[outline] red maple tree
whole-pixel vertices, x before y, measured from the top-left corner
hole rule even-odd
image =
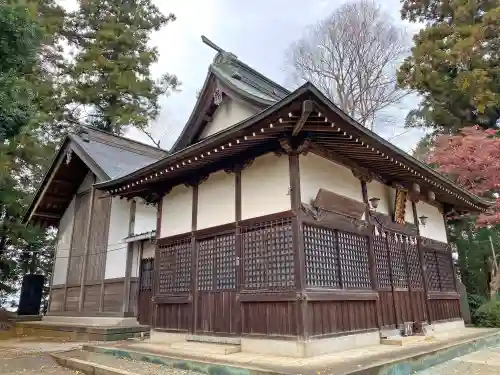
[[[478,195],[492,200],[496,199],[496,204],[487,212],[480,215],[477,220],[478,225],[500,224],[500,200],[497,195],[500,191],[500,131],[493,129],[483,129],[478,126],[464,128],[458,135],[442,135],[436,139],[428,158],[428,162],[437,165],[437,170],[446,175],[470,191]]]

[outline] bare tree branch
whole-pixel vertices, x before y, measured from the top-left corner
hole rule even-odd
[[[156,140],[151,133],[151,132],[145,129],[140,129],[154,144],[156,147],[160,148],[160,140]]]
[[[355,2],[342,5],[327,18],[309,28],[303,37],[291,45],[286,54],[286,63],[296,77],[312,82],[345,112],[365,126],[373,130],[374,123],[382,116],[381,111],[389,106],[399,103],[409,92],[396,87],[396,69],[409,50],[409,40],[405,31],[394,23],[390,16],[381,11],[380,7],[370,0],[359,0]]]

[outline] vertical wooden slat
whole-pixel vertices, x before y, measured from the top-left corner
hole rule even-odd
[[[132,267],[132,262],[134,246],[134,242],[130,242],[127,244],[126,261],[126,265],[124,286],[122,307],[121,312],[128,312],[130,304],[130,283]],[[136,209],[136,203],[135,199],[130,201],[129,222],[128,235],[130,236],[134,234],[135,219]]]
[[[425,305],[427,316],[427,321],[430,325],[431,322],[430,307],[428,289],[428,282],[426,274],[426,268],[423,250],[421,243],[419,224],[418,215],[416,206],[416,202],[412,199],[412,208],[414,220],[417,230],[418,239],[417,241],[417,245],[419,256],[421,267],[423,287],[424,289],[424,297]]]
[[[369,223],[370,231],[368,238],[368,256],[370,272],[371,285],[373,290],[378,290],[377,285],[376,268],[374,251],[373,246],[373,226]],[[366,206],[365,211],[365,221],[369,222],[370,212],[368,197],[367,185],[365,179],[360,179],[362,192],[363,200]],[[377,321],[377,325],[379,329],[382,327],[382,324],[380,308],[380,299],[377,299],[375,306],[375,313]]]
[[[393,263],[391,251],[389,238],[390,234],[388,231],[386,234],[385,243],[387,251],[388,257],[388,262],[389,272],[391,283],[391,287],[393,303],[394,319],[397,328],[399,322],[398,319],[398,306],[394,283],[395,283],[393,270],[392,269],[392,263]]]

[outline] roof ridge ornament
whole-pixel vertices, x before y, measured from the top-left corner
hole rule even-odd
[[[216,51],[217,51],[217,53],[213,61],[214,64],[222,64],[227,63],[234,59],[237,59],[237,56],[235,54],[226,51],[214,43],[205,36],[203,34],[201,37],[203,43],[207,45]]]

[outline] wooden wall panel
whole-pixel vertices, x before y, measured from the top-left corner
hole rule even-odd
[[[122,310],[123,303],[124,287],[124,282],[118,282],[114,283],[105,284],[104,289],[104,293],[103,300],[104,298],[103,307],[103,312],[118,312]]]
[[[177,331],[187,331],[189,330],[191,315],[191,310],[192,304],[185,303],[179,304],[170,303],[168,304],[161,304],[157,305],[156,312],[157,313],[156,320],[156,328],[160,328],[168,330]]]
[[[446,320],[458,319],[461,318],[460,305],[460,301],[457,299],[442,299],[440,300],[429,300],[430,308],[431,320],[434,322]]]
[[[107,247],[109,228],[111,205],[111,197],[103,198],[107,193],[102,191],[96,190],[94,196],[94,201],[91,226],[91,232],[89,238],[88,261],[86,275],[86,281],[100,281],[104,278],[105,266],[105,254]]]
[[[90,198],[90,192],[75,196],[75,215],[72,240],[70,252],[69,266],[67,280],[67,284],[80,284],[81,280],[81,275],[83,263],[83,258],[85,251],[85,246],[87,237],[88,221]]]
[[[139,285],[138,281],[133,280],[130,282],[129,311],[129,312],[133,312],[134,316],[137,316],[138,312],[138,299]]]
[[[358,331],[377,328],[375,309],[375,301],[309,301],[307,307],[307,317],[311,336],[318,336],[344,332]]]
[[[294,301],[289,301],[285,302],[267,302],[245,303],[241,303],[241,312],[242,334],[263,334],[285,336],[294,336],[298,334],[297,327],[297,310],[298,304]]]
[[[139,323],[143,325],[152,325],[153,321],[152,320],[153,316],[152,315],[152,308],[153,306],[151,298],[152,298],[152,290],[140,290],[138,297],[138,310],[137,314]]]
[[[72,312],[77,312],[79,308],[80,294],[80,287],[69,287],[67,290],[67,294],[65,306],[65,311]]]
[[[209,292],[199,293],[198,298],[198,306],[196,328],[197,333],[216,333],[237,334],[240,315],[239,309],[240,307],[236,300],[236,292],[232,291],[223,291],[219,292]]]
[[[64,288],[61,288],[57,289],[53,289],[51,290],[50,301],[50,312],[62,312],[64,308],[64,296],[65,292]]]
[[[98,312],[100,306],[101,284],[95,285],[85,286],[84,293],[84,299],[83,312]]]

